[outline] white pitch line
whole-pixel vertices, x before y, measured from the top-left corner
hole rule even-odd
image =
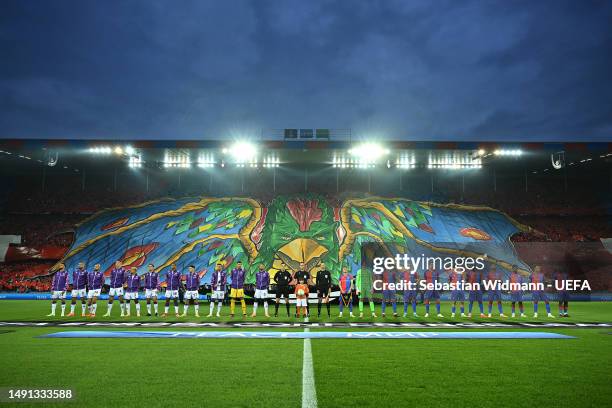
[[[317,408],[318,404],[317,403],[316,391],[313,366],[311,346],[310,338],[305,338],[304,341],[303,358],[302,381],[302,408]],[[310,332],[309,328],[305,328],[303,332]],[[305,318],[305,322],[308,322],[308,318]]]

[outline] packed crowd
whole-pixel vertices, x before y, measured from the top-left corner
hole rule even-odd
[[[48,275],[48,272],[53,263],[45,262],[21,262],[13,264],[2,264],[0,278],[0,291],[8,291],[21,293],[36,292],[45,292],[50,290],[51,282],[51,276]]]

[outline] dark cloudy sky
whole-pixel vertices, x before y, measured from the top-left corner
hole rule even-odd
[[[0,7],[0,137],[81,138],[216,138],[258,134],[262,128],[307,127],[351,128],[358,135],[401,139],[526,140],[612,140],[612,1],[426,1],[237,1],[46,1],[2,0]]]

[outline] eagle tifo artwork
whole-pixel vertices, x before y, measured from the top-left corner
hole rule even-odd
[[[257,265],[262,262],[273,276],[283,263],[288,269],[297,270],[302,262],[315,274],[321,261],[337,277],[344,264],[355,274],[361,266],[361,246],[366,243],[379,243],[390,253],[409,253],[417,255],[483,256],[507,271],[513,264],[526,274],[529,267],[518,258],[509,238],[514,233],[528,229],[501,212],[491,208],[435,204],[404,199],[371,197],[345,200],[338,205],[330,205],[322,195],[311,194],[295,196],[279,196],[266,205],[250,198],[189,198],[151,202],[131,207],[105,210],[89,218],[78,226],[75,240],[62,261],[70,269],[82,261],[90,265],[97,262],[108,273],[117,259],[126,267],[136,266],[141,274],[151,262],[162,277],[174,262],[181,271],[193,263],[203,276],[203,283],[207,283],[215,264],[220,261],[230,270],[239,260],[248,266],[247,282],[252,282]]]

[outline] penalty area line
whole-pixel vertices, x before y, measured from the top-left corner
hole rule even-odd
[[[313,365],[311,345],[311,338],[304,338],[303,355],[302,382],[302,408],[318,408],[315,383]],[[311,330],[308,327],[304,328],[304,332],[308,332]],[[305,318],[305,322],[308,322],[308,318]]]

